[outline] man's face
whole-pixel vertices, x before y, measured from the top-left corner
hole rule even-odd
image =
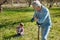
[[[34,9],[38,11],[41,10],[40,7],[31,6],[34,8]]]

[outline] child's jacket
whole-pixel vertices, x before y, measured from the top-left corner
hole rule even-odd
[[[17,32],[20,33],[24,31],[24,30],[23,26],[22,28],[18,26],[17,28]]]

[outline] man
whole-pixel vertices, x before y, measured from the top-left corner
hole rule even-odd
[[[42,31],[42,40],[47,40],[47,36],[49,32],[51,25],[51,21],[50,17],[49,10],[38,1],[33,1],[32,3],[32,7],[33,7],[35,11],[33,17],[31,21],[33,22],[35,20],[37,24],[41,26],[40,28],[44,29]]]

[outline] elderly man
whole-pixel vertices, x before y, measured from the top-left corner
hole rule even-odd
[[[33,1],[32,3],[32,7],[33,7],[35,11],[33,17],[31,21],[33,22],[35,20],[37,24],[41,26],[40,28],[44,29],[42,31],[42,40],[47,40],[47,36],[49,32],[51,25],[51,21],[50,17],[49,10],[38,1]]]

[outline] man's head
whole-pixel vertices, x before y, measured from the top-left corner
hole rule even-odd
[[[32,3],[32,7],[36,10],[38,11],[41,10],[41,6],[42,6],[40,2],[41,1],[33,1]]]

